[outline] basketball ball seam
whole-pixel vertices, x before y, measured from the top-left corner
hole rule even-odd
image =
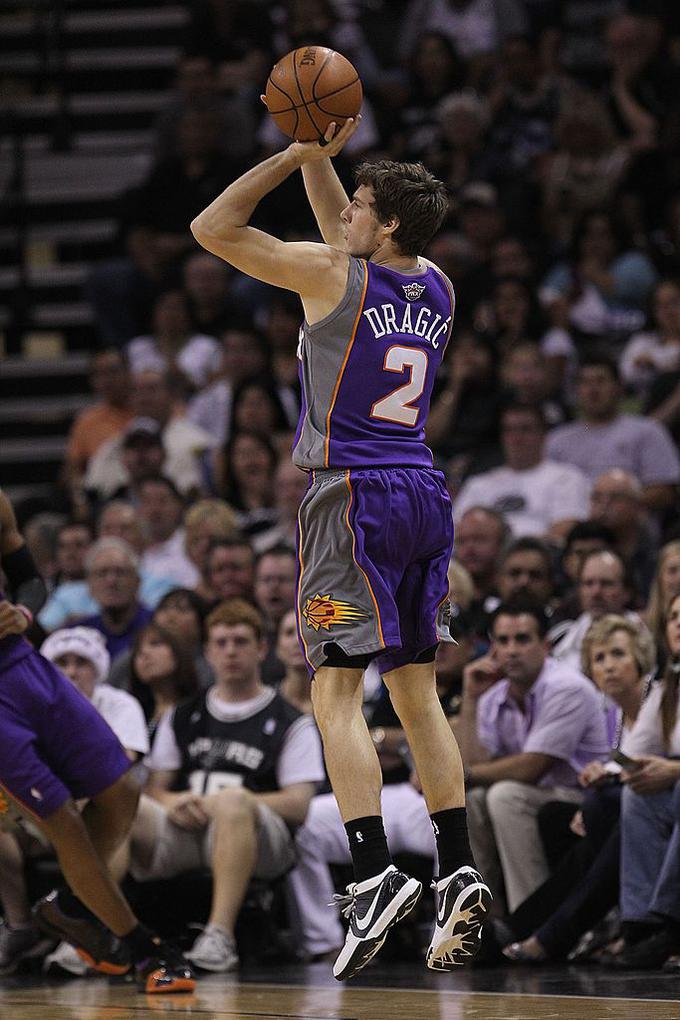
[[[321,101],[334,96],[353,85],[360,80],[358,74],[357,77],[339,88],[326,93],[321,97]],[[302,109],[306,105],[304,101],[300,104],[294,103],[290,106],[273,111],[269,111],[272,115],[276,115],[294,110]],[[271,84],[280,92],[290,100],[291,96],[273,82],[270,77]],[[324,113],[328,112],[323,109],[320,101],[313,95],[314,102]],[[348,119],[345,115],[337,115],[344,119]]]
[[[318,77],[315,81],[312,89],[312,93],[315,105],[323,112],[329,115],[335,115],[330,111],[328,111],[321,105],[323,101],[336,95],[353,85],[360,80],[359,75],[357,75],[354,79],[339,88],[324,94],[320,100],[316,97],[315,90]],[[338,116],[347,121],[348,116],[338,115]]]
[[[296,49],[293,56],[293,67],[295,76],[295,80],[307,114],[312,125],[321,138],[323,135],[310,111],[308,102],[305,98],[303,91],[301,87],[298,75],[298,69],[296,59],[299,49]],[[332,50],[326,56],[318,73],[317,78],[330,58]],[[314,91],[314,83],[312,86],[312,95]]]
[[[272,80],[271,73],[267,83],[272,85],[272,87],[278,91],[290,101],[292,105],[288,107],[278,110],[272,112],[272,116],[276,116],[281,113],[285,113],[293,111],[295,112],[296,119],[293,133],[296,131],[299,124],[299,115],[297,111],[301,108],[301,105],[295,104],[292,99],[292,97]]]

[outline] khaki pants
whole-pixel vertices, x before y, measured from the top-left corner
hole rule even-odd
[[[580,804],[583,794],[581,790],[564,787],[545,788],[505,779],[487,787],[477,787],[467,791],[467,812],[470,840],[477,866],[493,892],[496,907],[502,912],[504,883],[507,910],[511,912],[545,881],[549,872],[538,827],[537,815],[541,806],[550,801],[563,801]]]

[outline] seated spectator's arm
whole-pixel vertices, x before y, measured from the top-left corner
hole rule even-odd
[[[531,752],[523,752],[519,754],[506,756],[493,760],[472,765],[466,769],[466,776],[469,786],[489,786],[501,780],[512,780],[532,785],[536,785],[542,776],[560,760],[546,754]]]
[[[170,791],[176,779],[178,772],[169,770],[151,770],[144,789],[144,792],[154,799],[166,806],[173,802],[177,794]]]
[[[285,822],[295,827],[301,825],[305,820],[312,798],[316,791],[316,784],[302,782],[292,784],[280,790],[269,793],[263,793],[255,795],[257,801],[266,805],[282,817]]]
[[[464,765],[469,766],[488,761],[492,756],[492,750],[480,733],[479,724],[480,719],[479,704],[482,695],[500,680],[498,668],[491,654],[490,654],[473,661],[466,666],[463,673],[463,695],[456,733]]]

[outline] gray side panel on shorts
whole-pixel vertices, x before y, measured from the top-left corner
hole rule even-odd
[[[336,642],[347,655],[364,654],[382,649],[377,614],[367,580],[353,556],[353,535],[347,521],[350,496],[345,471],[325,472],[308,490],[299,510],[301,571],[298,594],[298,612],[300,629],[308,662],[316,669],[324,662],[323,645],[327,642]]]
[[[299,353],[301,359],[303,389],[307,403],[306,412],[298,440],[292,455],[294,463],[301,468],[321,468],[325,466],[325,445],[327,434],[327,418],[332,405],[335,388],[342,369],[361,301],[366,268],[364,263],[352,257],[349,264],[347,287],[342,301],[327,317],[312,326],[302,323]]]

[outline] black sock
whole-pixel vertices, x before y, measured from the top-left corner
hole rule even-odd
[[[150,958],[158,954],[158,950],[159,942],[147,928],[138,923],[136,927],[121,939],[128,947],[134,964],[141,963]]]
[[[354,869],[355,881],[361,882],[383,872],[391,863],[391,858],[387,844],[382,817],[378,815],[354,819],[345,824]]]
[[[97,921],[98,919],[72,891],[68,886],[63,886],[58,890],[57,897],[57,902],[60,909],[68,916],[74,918],[80,918],[92,921]]]
[[[430,816],[436,840],[439,860],[439,879],[448,876],[462,866],[466,865],[475,866],[468,835],[466,811],[465,807],[437,811]]]

